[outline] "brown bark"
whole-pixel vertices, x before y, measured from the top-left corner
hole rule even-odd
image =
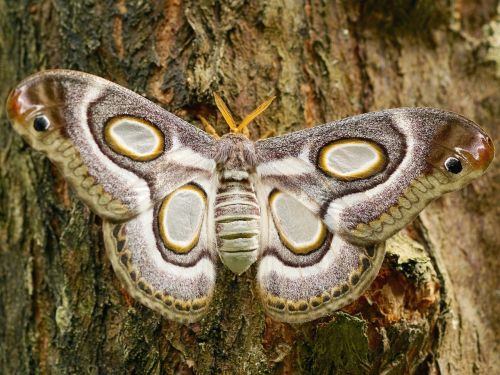
[[[131,299],[120,286],[104,253],[99,220],[75,197],[46,158],[28,148],[6,123],[4,107],[0,109],[0,374],[191,374],[232,373],[391,374],[490,374],[499,367],[498,338],[500,330],[498,284],[500,232],[498,226],[499,165],[495,161],[488,174],[461,191],[433,202],[415,223],[389,241],[389,251],[379,276],[364,297],[332,316],[303,325],[282,324],[265,317],[253,289],[255,270],[237,278],[222,268],[212,310],[202,322],[184,326],[166,320]],[[497,140],[500,109],[500,7],[497,0],[438,2],[429,0],[303,1],[198,1],[84,0],[22,1],[0,0],[0,99],[3,103],[10,88],[26,75],[45,68],[66,67],[101,75],[143,94],[192,123],[198,124],[197,115],[217,118],[211,93],[218,92],[238,115],[245,115],[268,96],[277,95],[276,101],[251,128],[253,139],[270,132],[279,134],[366,111],[398,106],[433,106],[458,112],[477,121]],[[227,131],[221,120],[216,130]]]

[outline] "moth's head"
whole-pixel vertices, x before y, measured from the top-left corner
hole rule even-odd
[[[37,74],[21,82],[9,95],[6,103],[7,115],[15,130],[22,135],[25,140],[36,149],[40,149],[43,140],[51,134],[60,130],[62,122],[60,119],[60,105],[63,101],[61,96],[63,91],[61,86],[54,80],[40,80]]]
[[[229,133],[221,137],[217,145],[218,149],[215,158],[216,162],[222,167],[230,169],[248,170],[254,167],[256,163],[255,148],[255,144],[242,134],[240,133]]]
[[[493,142],[485,132],[475,123],[457,114],[448,112],[441,112],[436,121],[438,124],[431,141],[430,147],[430,151],[427,156],[428,173],[431,174],[439,171],[449,180],[441,186],[443,192],[459,189],[471,181],[484,173],[494,157],[494,149]]]

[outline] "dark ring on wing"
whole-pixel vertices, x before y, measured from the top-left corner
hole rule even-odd
[[[272,256],[276,257],[279,261],[288,266],[295,267],[302,267],[311,266],[320,262],[327,253],[330,248],[333,238],[333,234],[329,231],[322,245],[317,249],[307,254],[299,254],[293,253],[283,245],[283,249],[278,249],[274,247],[269,247],[265,248],[262,254],[262,257],[267,256]],[[286,252],[288,256],[284,256],[283,252]]]

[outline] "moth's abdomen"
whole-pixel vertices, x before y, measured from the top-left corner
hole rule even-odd
[[[214,211],[216,226],[217,247],[223,263],[233,272],[240,275],[256,261],[259,244],[260,210],[252,184],[246,171],[238,170],[223,170],[221,175],[216,197]]]

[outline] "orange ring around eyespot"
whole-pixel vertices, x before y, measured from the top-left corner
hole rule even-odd
[[[107,144],[112,150],[121,155],[137,161],[150,161],[155,159],[163,153],[165,144],[164,135],[156,126],[146,120],[130,116],[117,116],[107,121],[107,122],[104,128],[104,137]],[[141,126],[142,126],[150,130],[156,138],[157,144],[153,151],[145,155],[141,155],[131,152],[131,150],[125,147],[118,142],[112,132],[113,127],[118,125],[124,121],[134,122]]]
[[[374,142],[363,139],[344,139],[335,141],[323,147],[320,151],[318,165],[322,171],[331,176],[341,180],[348,181],[365,178],[369,177],[379,172],[383,169],[386,162],[386,156],[382,148]],[[340,174],[331,170],[327,163],[328,153],[332,151],[333,148],[345,144],[366,144],[372,147],[378,157],[375,163],[365,170],[349,174]]]
[[[318,232],[317,237],[313,243],[303,246],[296,246],[289,241],[281,231],[279,227],[276,223],[275,215],[272,211],[274,202],[279,194],[285,194],[278,190],[274,190],[269,197],[269,204],[278,234],[283,244],[291,251],[296,254],[305,255],[320,248],[324,242],[328,232],[327,231],[326,227],[322,221],[318,219],[321,225],[319,233]]]
[[[161,237],[165,247],[177,253],[182,254],[188,253],[190,251],[198,244],[199,238],[203,221],[204,211],[200,222],[199,226],[196,231],[197,232],[193,238],[188,244],[184,246],[180,246],[170,240],[167,234],[163,225],[167,207],[173,197],[177,193],[181,190],[190,190],[198,194],[204,206],[204,210],[206,209],[207,203],[206,195],[204,191],[196,185],[192,184],[188,184],[183,186],[169,194],[164,200],[159,211],[158,216],[158,225]]]

